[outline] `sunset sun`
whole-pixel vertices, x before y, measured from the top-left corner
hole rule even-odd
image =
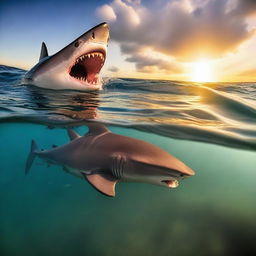
[[[201,61],[193,63],[191,68],[191,72],[190,76],[192,81],[197,82],[213,82],[215,79],[213,73],[213,68],[210,62],[203,60],[205,61]]]

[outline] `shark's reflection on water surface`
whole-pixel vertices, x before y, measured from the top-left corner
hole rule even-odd
[[[58,125],[58,120],[62,122],[68,121],[85,120],[98,119],[99,117],[97,110],[100,104],[100,99],[98,91],[90,92],[80,92],[67,90],[62,92],[61,94],[55,91],[36,88],[31,87],[29,91],[30,96],[28,96],[33,98],[33,104],[30,108],[42,113],[44,117],[43,118],[46,124],[52,119]]]

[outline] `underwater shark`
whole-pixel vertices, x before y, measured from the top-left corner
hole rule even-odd
[[[58,147],[54,146],[51,150],[39,150],[34,140],[32,140],[31,151],[28,157],[26,165],[25,173],[28,173],[35,157],[37,156],[47,161],[48,164],[57,164],[62,166],[64,171],[86,180],[96,189],[103,194],[111,197],[115,197],[115,186],[117,182],[138,182],[154,184],[170,188],[174,188],[178,186],[178,180],[194,175],[194,171],[179,160],[170,154],[158,147],[147,142],[137,139],[112,133],[111,131],[101,124],[92,123],[88,125],[89,130],[84,136],[80,136],[74,130],[67,130],[71,141],[67,144]]]
[[[55,54],[51,56],[48,56],[48,51],[44,41],[42,44],[39,62],[29,71],[24,76],[23,83],[30,84],[40,87],[51,89],[65,89],[88,90],[97,90],[102,89],[102,80],[99,74],[105,62],[107,49],[107,45],[109,38],[109,29],[107,23],[101,23],[88,31],[79,37],[71,43]]]

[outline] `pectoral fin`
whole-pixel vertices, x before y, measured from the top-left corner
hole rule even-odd
[[[92,186],[100,192],[107,196],[114,197],[115,195],[115,186],[117,182],[117,180],[113,180],[109,178],[107,178],[100,174],[89,174],[89,175],[83,172],[82,173],[83,175]]]

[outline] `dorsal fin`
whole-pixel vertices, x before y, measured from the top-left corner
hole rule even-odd
[[[42,41],[41,51],[39,61],[44,58],[47,57],[48,57],[48,51],[45,43],[43,42]]]
[[[80,135],[73,130],[69,129],[67,130],[68,134],[69,137],[71,141],[72,140],[76,139],[80,137]]]
[[[107,132],[110,132],[110,130],[102,124],[98,123],[91,123],[89,124],[85,124],[87,125],[89,129],[88,133],[84,134],[87,135],[89,132],[89,134],[96,135]]]

